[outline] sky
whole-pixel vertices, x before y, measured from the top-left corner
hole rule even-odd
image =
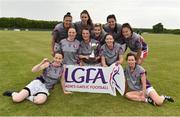
[[[0,17],[21,17],[31,19],[41,20],[58,21],[62,21],[64,16],[67,12],[71,12],[73,18],[73,22],[80,20],[80,14],[85,8],[89,13],[94,23],[106,23],[106,17],[111,14],[115,14],[118,23],[122,24],[127,22],[131,24],[132,27],[137,28],[150,28],[154,25],[161,22],[164,26],[164,28],[171,29],[180,29],[180,0],[0,0]]]

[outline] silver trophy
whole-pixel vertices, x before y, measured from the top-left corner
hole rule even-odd
[[[95,57],[95,51],[98,45],[97,43],[90,43],[91,45],[91,55],[89,55],[89,58],[94,59]]]

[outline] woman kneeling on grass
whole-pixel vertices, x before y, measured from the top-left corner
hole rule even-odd
[[[128,65],[125,69],[125,76],[127,81],[128,87],[131,91],[130,91],[125,94],[125,97],[131,100],[136,101],[148,102],[153,105],[158,105],[158,106],[162,105],[165,100],[172,102],[174,102],[173,98],[172,98],[169,96],[159,96],[158,94],[146,78],[146,72],[144,68],[137,64],[136,63],[136,58],[134,54],[130,53],[128,53],[126,59],[128,63]]]
[[[65,68],[62,63],[63,59],[63,57],[61,54],[57,53],[56,53],[54,57],[54,60],[51,62],[46,58],[43,59],[42,62],[32,68],[32,72],[39,72],[40,70],[44,70],[43,71],[42,75],[38,77],[34,80],[30,82],[27,86],[18,93],[16,92],[11,91],[7,91],[2,94],[5,96],[11,96],[14,103],[15,102],[20,102],[26,99],[30,100],[31,101],[36,104],[41,104],[45,103],[49,94],[49,92],[58,81],[61,76],[61,83],[64,94],[71,94],[71,92],[69,92],[65,91],[65,84],[63,76],[64,72],[63,72]]]
[[[114,39],[112,35],[110,34],[106,34],[105,37],[105,43],[101,48],[100,52],[101,60],[101,64],[103,67],[107,67],[113,64],[114,63],[122,64],[123,62],[123,50],[120,44],[119,44],[115,42],[114,43]]]

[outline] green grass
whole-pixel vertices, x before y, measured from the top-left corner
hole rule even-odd
[[[177,101],[174,103],[166,103],[160,107],[155,107],[148,104],[130,101],[119,95],[115,97],[107,94],[74,93],[73,95],[64,95],[59,85],[57,85],[48,98],[48,101],[43,105],[36,105],[26,100],[21,103],[13,103],[11,98],[5,97],[0,95],[0,116],[12,115],[17,116],[50,115],[81,116],[93,116],[97,115],[101,116],[105,115],[109,116],[126,115],[135,115],[133,116],[146,115],[152,116],[155,115],[180,115],[180,99],[180,75],[177,73],[180,73],[180,36],[176,35],[156,34],[145,34],[144,37],[149,46],[149,55],[144,64],[143,63],[144,68],[148,71],[148,78],[151,82],[159,94],[167,94],[172,96]],[[31,72],[31,68],[36,64],[40,62],[41,59],[45,57],[52,58],[50,54],[50,48],[51,32],[42,32],[34,31],[22,32],[4,31],[0,31],[0,92],[1,94],[6,90],[11,90],[18,91],[41,73],[35,74]]]

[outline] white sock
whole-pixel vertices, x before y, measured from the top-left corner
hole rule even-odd
[[[165,100],[165,96],[163,95],[159,96],[163,99],[163,102]]]
[[[13,92],[12,94],[12,98],[13,96],[19,94],[17,92]]]
[[[146,97],[145,100],[146,104],[148,101],[148,99]]]

